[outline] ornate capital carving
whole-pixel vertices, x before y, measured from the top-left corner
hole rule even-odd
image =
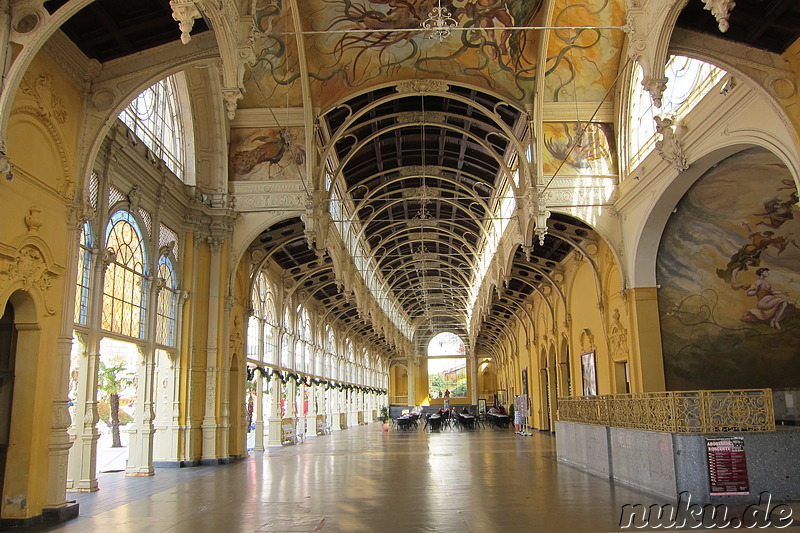
[[[66,400],[59,401],[54,401],[52,406],[51,415],[51,429],[56,430],[66,430],[71,424],[71,417],[69,413],[68,404]]]
[[[179,23],[179,28],[181,32],[181,40],[183,44],[187,44],[191,41],[191,37],[190,33],[193,29],[194,21],[202,16],[199,10],[192,0],[170,0],[170,6],[172,9],[172,16],[175,21]]]
[[[704,8],[712,13],[718,23],[719,30],[724,33],[729,29],[729,21],[730,11],[735,7],[736,3],[732,0],[702,0],[705,5]]]
[[[133,212],[137,211],[139,207],[141,199],[141,192],[138,184],[132,187],[128,195],[129,206],[132,213]]]
[[[227,116],[229,120],[234,120],[238,105],[238,101],[243,98],[243,93],[241,89],[237,87],[232,88],[223,88],[222,92],[227,112]]]
[[[46,310],[49,315],[55,314],[55,308],[47,302],[48,293],[53,281],[58,275],[45,259],[45,255],[39,247],[32,244],[24,244],[14,256],[0,254],[0,281],[20,281],[23,289],[29,291],[33,289],[39,289],[46,300]]]
[[[97,249],[97,248],[93,250],[93,253],[97,255],[104,272],[116,259],[116,252],[111,249]]]
[[[663,94],[669,80],[665,76],[660,78],[647,78],[642,81],[642,87],[650,93],[653,104],[660,109],[662,105]]]
[[[417,93],[422,94],[436,92],[447,92],[449,89],[449,85],[443,81],[437,80],[430,80],[418,79],[401,82],[396,87],[397,93]]]
[[[206,239],[212,253],[216,254],[220,252],[222,245],[225,241],[225,238],[220,236],[210,236]]]
[[[679,173],[688,169],[687,159],[684,154],[679,138],[685,131],[685,127],[682,126],[674,127],[674,119],[667,117],[655,116],[654,119],[656,123],[656,132],[661,135],[661,139],[657,141],[655,145],[658,152],[662,159],[673,166]]]

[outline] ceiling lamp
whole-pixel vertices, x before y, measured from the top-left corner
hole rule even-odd
[[[441,0],[438,0],[438,7],[434,7],[428,15],[428,18],[423,21],[421,25],[425,30],[433,30],[429,38],[436,39],[441,42],[451,34],[451,30],[457,25],[456,21],[450,14],[446,7],[442,7]]]

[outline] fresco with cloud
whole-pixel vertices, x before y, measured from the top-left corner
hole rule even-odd
[[[725,159],[701,177],[682,198],[664,230],[657,258],[657,281],[660,286],[659,305],[667,389],[674,390],[769,387],[780,388],[800,386],[800,213],[796,184],[786,166],[773,154],[761,148],[752,148]]]

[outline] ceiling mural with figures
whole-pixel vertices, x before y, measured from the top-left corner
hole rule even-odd
[[[543,40],[547,40],[544,88],[544,101],[600,101],[612,86],[621,56],[625,33],[618,28],[625,23],[623,0],[588,0],[577,3],[565,0],[556,0],[551,20],[545,20],[544,0],[455,0],[443,3],[457,26],[450,36],[439,41],[420,28],[439,3],[433,0],[297,0],[297,17],[292,11],[293,2],[285,0],[255,0],[255,61],[245,74],[245,92],[240,108],[295,107],[303,104],[302,78],[307,74],[311,101],[315,107],[325,109],[355,91],[365,90],[400,79],[427,78],[466,83],[521,104],[533,101],[540,50]],[[519,29],[519,27],[556,27],[551,31]],[[591,28],[573,29],[577,25]]]

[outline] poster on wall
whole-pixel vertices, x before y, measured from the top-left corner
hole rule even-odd
[[[583,396],[597,395],[597,381],[596,374],[595,351],[591,351],[581,355],[582,380],[583,386]]]
[[[706,438],[710,495],[745,495],[750,494],[744,442],[744,437],[728,437],[726,438]]]

